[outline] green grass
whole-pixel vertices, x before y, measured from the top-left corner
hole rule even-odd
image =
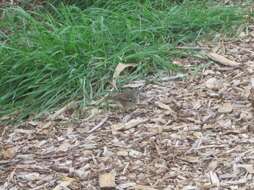
[[[162,0],[157,1],[147,0],[140,1],[132,0],[127,1],[123,0],[105,1],[100,0],[85,9],[67,5],[34,12],[24,10],[20,8],[6,8],[2,10],[4,17],[0,23],[0,41],[0,116],[17,110],[19,116],[24,117],[32,113],[36,113],[53,108],[75,99],[83,99],[89,101],[109,88],[114,70],[118,63],[137,63],[138,67],[119,81],[121,82],[143,77],[159,70],[171,71],[177,68],[171,62],[172,58],[185,54],[174,48],[176,45],[196,42],[202,36],[219,32],[232,33],[234,27],[244,23],[244,12],[242,8],[221,6],[205,1],[186,1],[182,3],[172,3],[172,1]]]

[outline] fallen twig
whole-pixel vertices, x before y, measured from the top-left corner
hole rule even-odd
[[[93,132],[102,126],[103,126],[103,125],[108,119],[108,117],[105,117],[100,123],[90,130],[89,129],[88,133],[92,133]]]
[[[206,53],[207,56],[212,60],[225,66],[236,67],[240,66],[241,64],[237,62],[231,60],[223,56],[216,53]]]
[[[73,101],[69,103],[59,110],[57,111],[51,116],[50,117],[51,120],[55,120],[56,118],[67,110],[73,108],[77,106],[77,102]]]
[[[209,48],[203,47],[195,47],[181,46],[177,46],[176,49],[184,49],[197,50],[209,50]]]

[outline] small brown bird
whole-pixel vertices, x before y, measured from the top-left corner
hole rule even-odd
[[[112,100],[117,102],[120,103],[123,108],[125,108],[135,105],[137,101],[138,97],[138,91],[133,89],[129,89],[122,92],[118,93],[117,93],[113,95],[108,96],[107,98],[108,100]]]

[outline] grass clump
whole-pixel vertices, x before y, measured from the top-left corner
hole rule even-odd
[[[238,7],[217,6],[206,1],[186,1],[182,3],[175,3],[171,1],[162,0],[158,1],[116,0],[112,1],[97,1],[92,5],[84,9],[73,6],[62,5],[58,7],[51,7],[49,11],[43,10],[38,12],[26,11],[20,8],[7,8],[2,10],[4,18],[0,25],[3,30],[0,33],[0,116],[17,110],[23,118],[33,112],[38,112],[55,107],[73,99],[82,98],[89,101],[102,92],[109,86],[114,69],[118,63],[137,63],[139,67],[130,75],[125,77],[125,81],[163,69],[168,71],[175,69],[170,60],[180,52],[173,48],[177,45],[196,41],[198,37],[211,32],[231,32],[232,27],[244,23],[244,11]]]

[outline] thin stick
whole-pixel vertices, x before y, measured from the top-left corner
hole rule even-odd
[[[177,46],[176,49],[185,49],[198,50],[208,50],[211,48],[201,47],[195,47],[181,46]]]
[[[50,117],[51,120],[55,120],[56,118],[67,110],[73,108],[77,105],[77,102],[73,101],[69,103],[63,107],[59,110],[57,111],[52,115]]]
[[[161,81],[169,81],[181,79],[187,76],[186,74],[177,74],[179,75],[172,76],[164,77],[158,80]]]
[[[216,53],[210,52],[211,53],[206,53],[206,54],[208,57],[209,58],[214,61],[222,65],[227,66],[235,67],[239,67],[241,64],[235,61],[229,59],[223,56]]]
[[[89,129],[88,133],[92,133],[93,132],[99,128],[102,127],[104,123],[108,120],[108,117],[105,117],[100,123],[90,130]]]

